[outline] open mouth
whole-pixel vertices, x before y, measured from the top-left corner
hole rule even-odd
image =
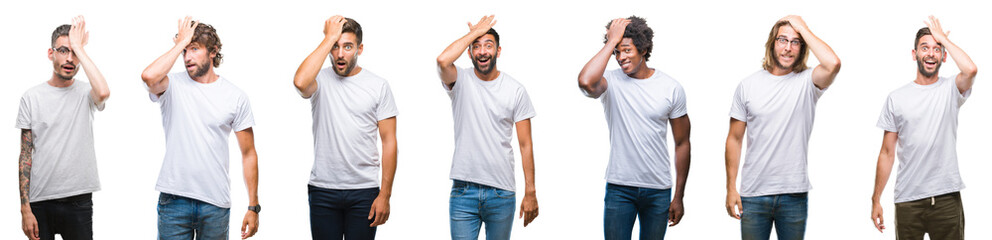
[[[335,62],[335,67],[339,69],[345,69],[347,66],[347,62],[342,60]]]
[[[70,64],[64,64],[66,65],[62,65],[62,69],[67,72],[73,72],[75,70],[75,66]]]
[[[622,62],[618,62],[621,68],[629,68],[627,67],[631,66],[631,62],[629,61],[620,61]]]
[[[938,62],[937,63],[936,59],[931,58],[927,58],[926,60],[925,58],[923,62],[926,67],[931,68],[935,68]]]
[[[193,63],[188,63],[184,66],[188,69],[191,69],[195,67],[197,65]]]
[[[491,59],[491,57],[490,57],[484,56],[486,57],[481,57],[477,58],[479,65],[484,65],[488,64],[488,63]]]

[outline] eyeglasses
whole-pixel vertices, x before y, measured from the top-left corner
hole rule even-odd
[[[52,50],[53,50],[61,56],[64,57],[66,57],[71,54],[74,56],[75,56],[74,52],[67,47],[62,46],[64,47],[52,48]]]
[[[790,40],[784,37],[777,37],[776,40],[777,45],[782,46],[786,46],[787,44],[791,44],[791,46],[802,46],[802,41],[798,39],[794,39],[790,41]]]

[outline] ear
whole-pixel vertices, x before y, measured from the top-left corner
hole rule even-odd
[[[48,59],[54,62],[55,61],[54,54],[54,50],[52,48],[48,48],[47,52],[48,54]]]
[[[946,62],[947,58],[947,54],[946,50],[942,48],[942,58],[941,62]]]
[[[360,56],[362,54],[363,50],[363,48],[364,44],[359,44],[358,47],[356,54],[356,55]]]
[[[912,60],[915,61],[913,62],[918,61],[917,58],[916,50],[915,49],[911,51],[912,55]]]
[[[500,56],[501,50],[501,46],[499,46],[498,48],[497,46],[497,50],[496,57],[499,58]]]

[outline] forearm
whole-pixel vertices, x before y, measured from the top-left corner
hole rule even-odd
[[[397,146],[395,140],[390,142],[384,141],[382,145],[383,150],[382,169],[382,178],[380,190],[379,196],[391,197],[391,192],[397,166],[397,157],[398,153]]]
[[[839,70],[840,60],[839,58],[829,45],[828,45],[809,30],[808,27],[803,27],[800,33],[813,54],[817,59],[821,66],[831,73],[835,73]]]
[[[617,43],[611,41],[605,44],[601,50],[597,52],[595,56],[586,63],[580,72],[578,78],[579,86],[587,93],[591,93],[596,92],[600,84],[610,57]]]
[[[465,35],[452,43],[438,56],[437,61],[439,66],[443,68],[447,66],[452,66],[454,62],[461,56],[463,52],[467,49],[474,39],[475,39],[482,35],[474,32],[470,32]]]
[[[944,40],[946,41],[941,43],[943,44],[948,53],[955,62],[957,66],[961,72],[962,77],[970,79],[974,78],[977,73],[977,67],[968,54],[964,52],[961,48],[949,40]]]
[[[325,59],[329,54],[332,48],[339,37],[339,35],[329,35],[324,38],[320,44],[301,64],[295,73],[294,82],[295,87],[302,92],[306,92],[314,83],[317,75]]]
[[[526,146],[522,145],[520,147],[522,162],[521,160],[524,174],[525,182],[525,195],[536,195],[535,172],[535,168],[532,147],[528,143]]]
[[[149,88],[156,85],[166,78],[168,72],[172,67],[185,48],[185,44],[176,44],[167,52],[159,57],[142,72],[142,79]]]
[[[880,200],[882,193],[889,178],[894,161],[894,156],[888,153],[883,153],[879,154],[876,170],[876,175],[874,187],[874,192],[872,196],[872,202],[876,204],[880,203]]]
[[[736,183],[738,172],[740,154],[741,146],[741,139],[735,139],[729,136],[726,145],[725,159],[726,173],[726,187],[728,192],[736,192]]]
[[[676,143],[676,161],[675,165],[676,169],[676,187],[675,191],[674,198],[681,199],[684,195],[684,191],[690,167],[691,156],[690,154],[691,150],[691,146],[689,142],[685,141],[684,143]]]
[[[258,197],[257,186],[258,188],[258,174],[257,155],[253,149],[244,155],[243,153],[243,163],[244,179],[248,193],[249,202],[249,206],[255,206],[259,204]]]
[[[22,129],[21,140],[21,150],[19,160],[19,182],[20,204],[22,213],[30,213],[31,211],[29,203],[30,201],[29,196],[32,160],[32,156],[34,148],[33,141],[32,130]]]

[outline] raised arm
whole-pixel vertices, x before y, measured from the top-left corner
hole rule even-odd
[[[244,179],[248,193],[249,202],[249,206],[255,206],[259,205],[257,189],[258,185],[258,174],[257,155],[255,151],[253,129],[248,128],[235,133],[242,153],[243,171]],[[241,234],[243,240],[254,235],[258,231],[259,217],[257,213],[248,209],[242,223]]]
[[[977,67],[968,55],[960,48],[955,44],[949,40],[947,36],[950,32],[945,32],[942,28],[938,19],[933,16],[929,16],[929,21],[925,22],[935,40],[948,52],[957,65],[958,69],[962,71],[956,76],[956,84],[960,93],[964,93],[971,89],[974,82],[974,79],[977,74]]]
[[[185,48],[191,41],[198,22],[192,20],[191,17],[187,16],[179,21],[178,32],[174,39],[175,45],[164,54],[158,58],[143,71],[141,76],[143,81],[148,87],[150,93],[160,95],[165,92],[168,87],[169,80],[167,76],[168,72],[172,67],[177,59],[183,52]]]
[[[19,180],[20,206],[22,217],[22,232],[30,239],[35,240],[39,239],[38,223],[31,209],[29,201],[30,180],[31,176],[32,156],[34,149],[33,137],[31,129],[22,129],[21,137],[21,150],[19,160]]]
[[[690,167],[691,152],[690,135],[691,124],[688,115],[670,120],[675,148],[676,186],[674,195],[669,212],[669,218],[670,226],[675,226],[680,222],[684,214],[683,199],[686,182]]]
[[[369,226],[373,227],[384,224],[388,219],[390,212],[390,206],[389,201],[391,197],[391,191],[396,170],[398,150],[396,138],[395,134],[396,130],[396,116],[378,121],[378,127],[382,144],[382,178],[380,191],[373,203],[368,218],[370,220],[374,220]]]
[[[437,64],[439,68],[441,80],[449,89],[454,86],[455,82],[457,79],[457,69],[454,63],[471,44],[476,39],[486,34],[486,32],[494,26],[496,22],[493,15],[492,15],[482,17],[478,23],[473,25],[469,22],[468,24],[470,31],[465,35],[449,45],[437,58]]]
[[[587,62],[578,75],[578,80],[579,86],[588,97],[597,98],[603,94],[607,88],[607,82],[603,76],[606,67],[615,49],[622,39],[626,26],[630,23],[630,19],[619,18],[612,21],[607,32],[607,41],[595,56]]]
[[[294,79],[294,85],[300,92],[303,98],[310,98],[317,89],[316,77],[324,61],[328,56],[333,47],[339,39],[342,33],[343,26],[346,21],[345,17],[339,15],[335,15],[326,20],[323,32],[326,35],[320,44],[301,64],[297,70]]]
[[[525,194],[520,207],[520,213],[518,218],[523,218],[525,227],[530,223],[538,216],[539,212],[538,202],[536,197],[535,176],[535,170],[531,132],[531,126],[530,119],[525,119],[515,123],[522,163],[525,181]]]
[[[872,209],[871,218],[874,225],[880,232],[884,230],[883,208],[880,203],[880,199],[891,172],[895,157],[895,147],[897,143],[898,135],[896,132],[885,131],[883,137],[883,143],[877,160],[876,175],[874,187],[874,192],[872,196]]]
[[[105,100],[110,96],[110,90],[103,76],[83,48],[88,42],[88,33],[85,28],[85,21],[82,16],[78,16],[73,19],[73,23],[69,33],[70,46],[82,66],[92,88],[90,95],[92,100],[96,106],[102,107]]]
[[[830,86],[833,82],[841,66],[841,62],[839,58],[832,49],[832,48],[810,31],[806,24],[800,16],[792,15],[788,15],[779,21],[788,21],[793,28],[797,32],[802,36],[809,48],[820,63],[813,71],[812,76],[813,81],[816,87],[820,89],[824,89]]]
[[[730,216],[740,220],[743,209],[740,196],[736,187],[736,183],[741,152],[743,137],[746,130],[746,122],[731,118],[730,123],[729,131],[726,143],[725,161],[726,167],[726,187],[727,191],[726,210]]]

